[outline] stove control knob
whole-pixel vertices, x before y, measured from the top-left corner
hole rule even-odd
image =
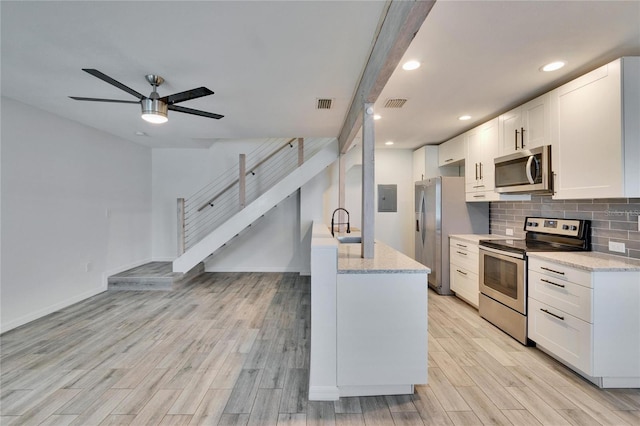
[[[533,222],[527,222],[527,226],[534,226]]]
[[[577,226],[573,225],[569,228],[573,231],[576,231],[578,229]]]
[[[569,230],[569,225],[563,225],[562,228],[564,230]]]

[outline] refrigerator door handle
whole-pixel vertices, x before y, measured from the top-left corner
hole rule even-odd
[[[416,232],[420,232],[420,226],[419,221],[420,220],[416,219]]]

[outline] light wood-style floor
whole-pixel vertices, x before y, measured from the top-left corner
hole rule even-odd
[[[477,312],[459,299],[429,294],[429,385],[417,386],[414,396],[344,398],[337,402],[307,402],[310,329],[310,305],[309,278],[294,274],[252,273],[235,274],[207,273],[184,283],[179,289],[167,292],[109,291],[1,336],[1,424],[92,425],[138,424],[159,425],[215,424],[222,425],[428,425],[436,424],[483,425],[607,425],[640,424],[640,389],[601,391],[535,348],[524,347],[478,317]]]

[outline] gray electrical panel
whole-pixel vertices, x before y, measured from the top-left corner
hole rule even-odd
[[[378,212],[397,212],[397,185],[393,184],[386,185],[378,185]]]

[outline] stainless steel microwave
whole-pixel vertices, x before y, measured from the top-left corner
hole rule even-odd
[[[495,158],[495,191],[501,193],[542,194],[549,194],[553,193],[552,180],[551,157],[551,146],[547,145],[526,150],[522,150],[510,155]]]

